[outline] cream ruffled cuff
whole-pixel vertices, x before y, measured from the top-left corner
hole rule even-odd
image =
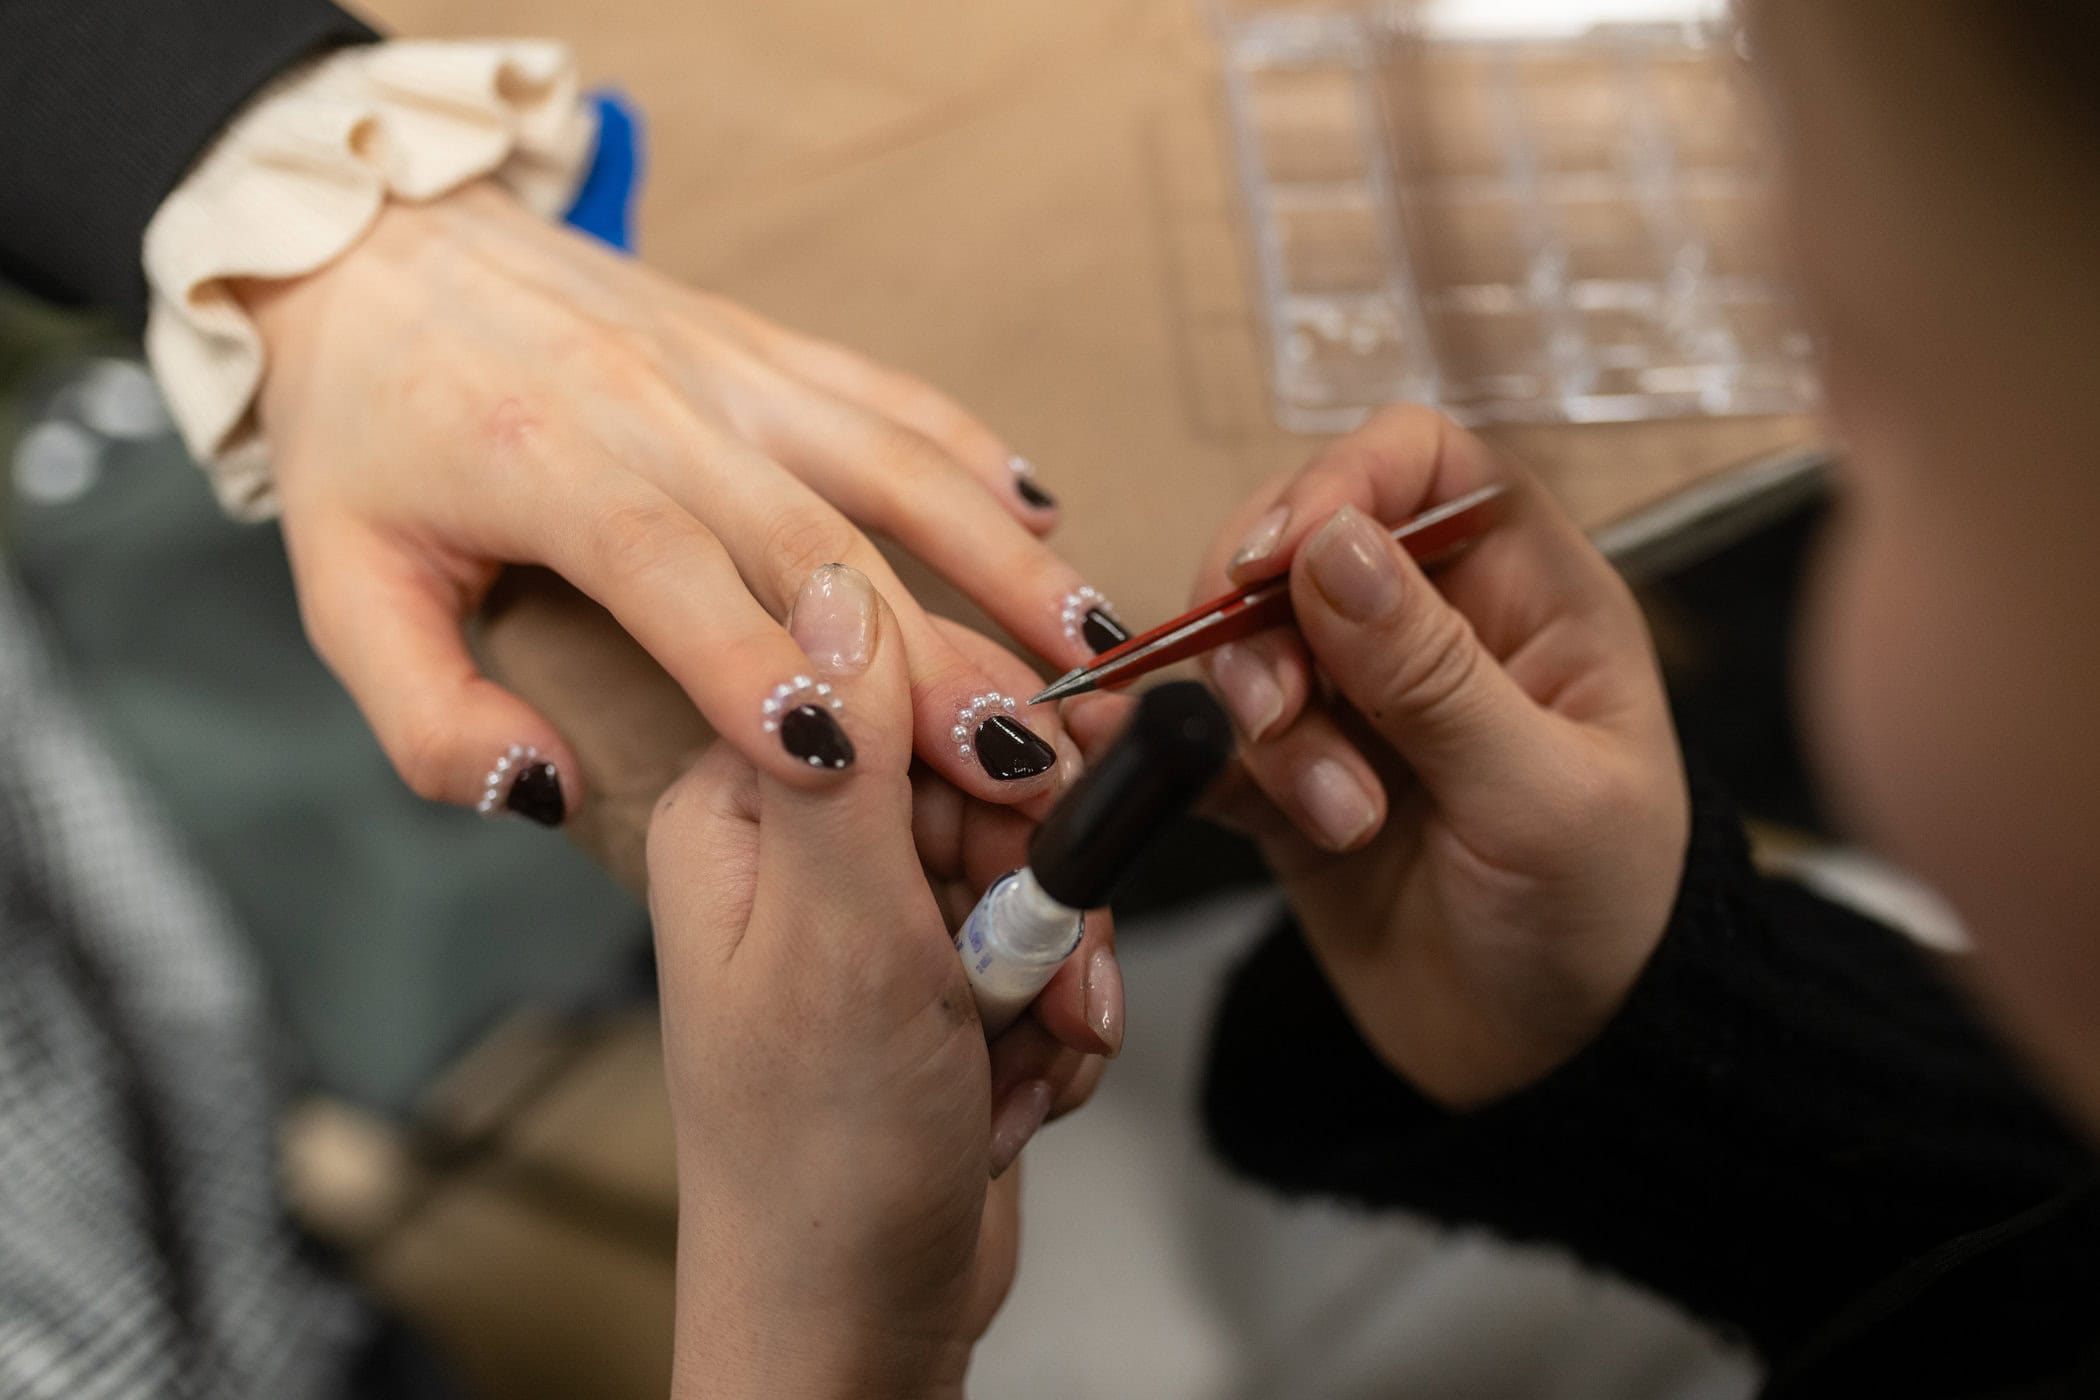
[[[249,103],[160,207],[145,232],[144,259],[151,295],[146,344],[149,360],[190,450],[204,466],[226,511],[245,520],[267,518],[277,509],[269,463],[252,411],[266,365],[260,334],[225,285],[230,277],[295,277],[324,267],[358,241],[389,197],[423,202],[481,177],[493,177],[536,212],[558,215],[572,199],[595,140],[595,120],[579,100],[576,70],[566,48],[542,42],[461,43],[393,42],[341,50],[287,73]]]

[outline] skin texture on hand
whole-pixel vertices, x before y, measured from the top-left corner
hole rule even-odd
[[[766,705],[812,666],[781,625],[798,588],[817,565],[842,561],[874,579],[894,604],[910,662],[917,752],[948,780],[980,800],[1018,804],[1058,791],[1074,751],[1051,715],[1011,716],[1004,698],[1030,692],[1034,671],[1009,657],[965,657],[912,599],[863,531],[878,531],[953,582],[1020,641],[1063,667],[1089,654],[1063,613],[1083,584],[1038,538],[1056,519],[995,437],[933,390],[836,348],[795,336],[732,304],[679,286],[477,185],[426,205],[391,204],[349,254],[307,278],[237,287],[264,336],[270,363],[259,403],[306,627],[412,788],[441,801],[478,802],[497,756],[527,746],[555,765],[569,813],[587,804],[593,777],[558,724],[478,671],[459,634],[507,564],[548,566],[608,610],[675,680],[714,731],[781,780],[816,786],[839,779],[841,766],[798,751]]]
[[[1211,659],[1213,676],[1242,730],[1243,792],[1226,804],[1284,877],[1307,940],[1368,1041],[1395,1070],[1447,1106],[1478,1107],[1539,1079],[1591,1040],[1621,1004],[1664,929],[1680,876],[1690,820],[1684,778],[1647,632],[1630,594],[1608,564],[1536,486],[1492,459],[1482,443],[1431,412],[1389,410],[1241,508],[1219,538],[1192,594],[1206,598],[1247,580],[1289,569],[1299,629],[1267,632]],[[1473,550],[1429,580],[1375,522],[1395,522],[1499,478],[1515,485],[1510,512]],[[1085,742],[1122,701],[1071,705],[1067,721]]]
[[[1011,1285],[1017,1234],[1015,1176],[1001,1174],[1059,1096],[1090,1090],[1082,1046],[1060,1046],[1055,1016],[1027,1019],[988,1049],[934,883],[973,885],[1025,839],[1025,821],[1006,809],[931,801],[942,780],[912,769],[907,675],[895,616],[877,604],[866,668],[825,670],[862,760],[843,781],[815,791],[778,781],[719,744],[663,796],[650,825],[648,862],[682,1203],[675,1394],[917,1396],[959,1394],[969,1352]],[[806,640],[812,598],[828,581],[820,574],[798,601],[797,637]],[[1106,925],[1088,931],[1094,947],[1105,947]]]

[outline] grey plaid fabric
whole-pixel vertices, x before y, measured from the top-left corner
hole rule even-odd
[[[264,991],[214,894],[185,862],[145,792],[102,751],[61,689],[13,585],[0,581],[0,1397],[286,1399],[337,1395],[370,1322],[354,1295],[300,1250],[277,1193],[275,1137],[283,1043],[273,1037]]]

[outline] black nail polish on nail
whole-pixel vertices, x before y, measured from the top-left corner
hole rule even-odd
[[[853,764],[856,754],[849,738],[828,710],[817,705],[805,703],[787,712],[778,723],[782,746],[789,754],[815,768],[842,770]]]
[[[512,783],[505,805],[509,810],[541,825],[550,827],[559,826],[565,818],[566,805],[557,770],[553,764],[542,762],[525,768]]]
[[[546,826],[558,826],[566,815],[566,804],[555,765],[542,760],[536,747],[514,743],[496,762],[485,777],[484,792],[476,808],[483,816],[497,816],[499,807]]]
[[[987,772],[996,779],[1010,781],[1031,778],[1049,770],[1055,764],[1056,754],[1049,744],[1018,721],[1005,715],[994,715],[983,722],[975,732],[975,748],[978,759]]]
[[[1102,608],[1096,607],[1087,611],[1081,630],[1083,638],[1098,656],[1128,641],[1130,635],[1115,618]]]
[[[1055,497],[1043,489],[1035,479],[1035,468],[1027,458],[1015,454],[1009,460],[1009,466],[1014,475],[1017,492],[1029,506],[1039,509],[1054,509],[1057,504]]]
[[[1083,586],[1065,596],[1061,615],[1065,636],[1074,643],[1084,643],[1097,656],[1129,640],[1129,633],[1115,617],[1112,604],[1097,590],[1089,586]]]
[[[832,713],[843,708],[843,701],[831,684],[801,674],[780,685],[762,702],[763,728],[766,733],[777,733],[786,752],[814,768],[843,770],[855,762],[855,749]]]

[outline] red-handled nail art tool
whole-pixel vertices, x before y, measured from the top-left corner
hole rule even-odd
[[[1044,703],[1103,689],[1118,689],[1154,671],[1266,629],[1287,624],[1292,620],[1288,575],[1280,575],[1202,605],[1097,657],[1092,663],[1066,673],[1028,703]],[[1424,569],[1445,563],[1472,545],[1504,512],[1508,487],[1493,483],[1431,509],[1392,529],[1390,533]]]

